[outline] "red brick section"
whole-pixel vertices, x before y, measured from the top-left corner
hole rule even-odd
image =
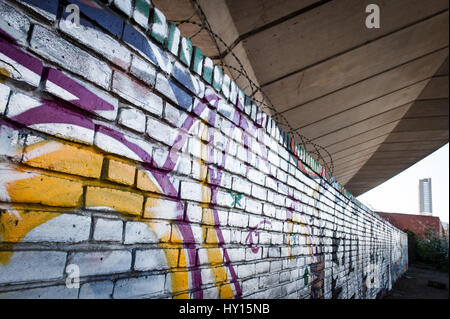
[[[376,213],[385,219],[398,228],[402,230],[409,230],[414,232],[418,237],[424,238],[427,231],[431,230],[432,231],[438,234],[442,237],[443,235],[443,228],[441,223],[439,217],[431,216],[427,216],[408,214],[378,212]]]

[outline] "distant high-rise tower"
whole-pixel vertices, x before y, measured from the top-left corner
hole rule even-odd
[[[432,215],[432,197],[431,178],[427,178],[419,180],[419,213],[422,215]]]

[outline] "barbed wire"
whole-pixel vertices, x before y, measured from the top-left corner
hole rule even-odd
[[[238,75],[229,74],[235,82],[242,77],[249,83],[246,87],[251,93],[247,94],[255,102],[265,111],[269,110],[272,112],[268,112],[275,121],[289,129],[287,133],[297,137],[297,141],[308,153],[316,155],[319,162],[325,167],[328,172],[332,175],[334,171],[334,164],[331,154],[323,147],[300,133],[292,127],[286,117],[276,109],[270,99],[261,88],[261,87],[254,82],[248,74],[247,71],[240,60],[236,55],[233,50],[218,34],[214,32],[202,8],[197,0],[190,0],[195,10],[189,18],[181,20],[172,20],[171,22],[178,26],[185,24],[197,25],[198,29],[188,38],[195,39],[204,29],[213,41],[218,54],[217,55],[220,68],[234,71]],[[238,68],[225,62],[224,58],[230,54],[238,65]],[[225,47],[227,54],[222,56],[219,44],[220,43]],[[193,20],[195,16],[200,17],[201,23]],[[259,94],[262,98],[262,100],[255,97]],[[328,157],[329,161],[324,160]]]

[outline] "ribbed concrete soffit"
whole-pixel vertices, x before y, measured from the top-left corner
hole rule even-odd
[[[309,141],[327,150],[321,157],[333,171],[334,175],[362,185],[351,190],[360,195],[360,189],[368,190],[374,183],[362,182],[359,172],[372,156],[389,149],[404,148],[404,156],[408,158],[408,152],[416,152],[413,141],[424,140],[423,153],[412,156],[406,165],[403,156],[392,158],[393,165],[397,160],[404,170],[425,156],[448,140],[448,92],[448,1],[379,1],[382,26],[378,29],[366,29],[364,22],[367,15],[365,8],[371,1],[350,0],[344,1],[205,1],[185,1],[200,22],[203,15],[216,36],[203,32],[203,37],[199,36],[199,43],[209,42],[205,47],[218,63],[223,63],[225,71],[238,80],[243,75],[232,71],[243,65],[255,86],[241,85],[248,95],[254,93],[264,102],[261,107],[268,112],[281,127],[292,134],[299,143]],[[399,172],[387,168],[380,180],[386,180]],[[355,163],[351,173],[342,161]],[[304,146],[317,158],[313,146]],[[388,145],[394,136],[398,144]],[[202,13],[195,12],[201,6]],[[419,138],[416,132],[424,132]]]

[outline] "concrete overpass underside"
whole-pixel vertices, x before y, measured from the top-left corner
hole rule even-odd
[[[186,21],[178,25],[183,35],[191,37],[195,45],[218,64],[223,63],[224,67],[246,93],[263,102],[262,108],[272,115],[287,132],[298,133],[326,149],[332,157],[333,176],[356,197],[404,170],[448,142],[449,134],[448,57],[449,53],[448,14],[449,0],[369,0],[341,0],[325,1],[301,0],[153,0],[154,5],[161,9],[170,21]],[[380,29],[369,29],[365,27],[366,5],[374,3],[380,7]],[[242,64],[247,76],[238,75]],[[214,36],[200,25],[206,26],[218,36]],[[329,166],[332,161],[326,157]]]

